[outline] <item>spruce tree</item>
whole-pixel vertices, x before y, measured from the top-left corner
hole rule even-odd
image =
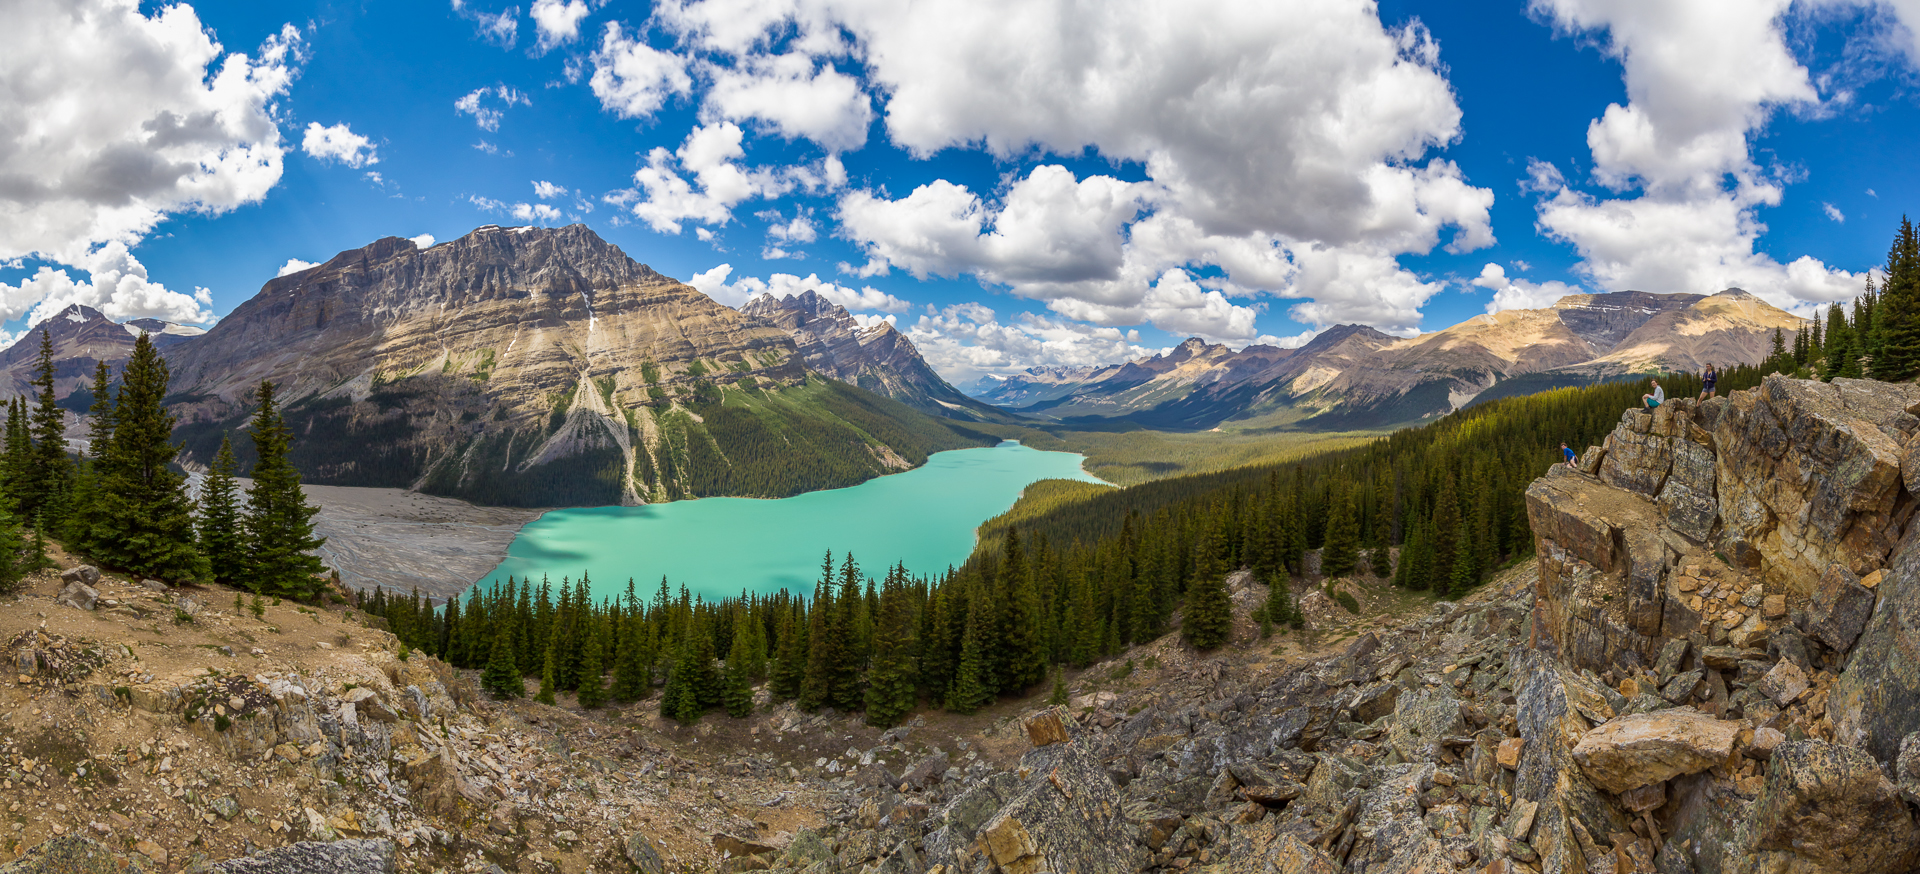
[[[100,487],[100,457],[110,451],[113,431],[114,398],[111,389],[110,371],[105,361],[97,361],[91,392],[93,399],[89,409],[88,450],[83,453],[75,466],[66,532],[67,547],[71,550],[98,557],[98,547],[117,533],[119,526],[119,502],[104,494]]]
[[[754,621],[743,611],[736,621],[732,640],[727,657],[723,679],[723,707],[730,716],[741,718],[751,715],[753,708],[753,697],[751,669],[751,633],[748,627]]]
[[[21,478],[14,495],[21,517],[36,520],[36,528],[63,528],[66,497],[70,488],[73,468],[65,446],[65,410],[61,408],[55,395],[53,351],[49,333],[42,327],[41,346],[30,383],[34,391],[35,402],[28,421],[28,447]]]
[[[790,699],[799,696],[805,679],[808,659],[807,634],[807,624],[796,617],[794,608],[789,608],[782,615],[778,629],[778,639],[772,673],[770,690],[776,699]]]
[[[605,644],[604,623],[590,618],[586,624],[592,626],[584,646],[578,673],[576,692],[579,705],[584,709],[596,709],[604,705],[606,700],[605,671]]]
[[[247,547],[236,483],[237,465],[228,436],[223,435],[222,443],[201,485],[200,510],[198,537],[200,551],[208,559],[211,578],[220,581],[231,581],[243,575],[247,556]]]
[[[968,599],[967,615],[955,677],[946,702],[946,710],[963,714],[971,714],[992,701],[993,696],[984,679],[986,656],[984,652],[986,633],[983,614],[991,609],[983,600],[978,592]]]
[[[1003,606],[1002,623],[1004,646],[1000,678],[1002,692],[1018,693],[1044,680],[1047,660],[1047,647],[1042,625],[1042,610],[1031,572],[1016,529],[1009,528],[999,580],[1000,600]]]
[[[880,594],[880,608],[876,623],[873,663],[868,675],[865,703],[868,724],[888,729],[898,724],[912,709],[916,701],[916,662],[913,606],[904,585],[904,570],[897,568],[887,578]]]
[[[495,634],[490,656],[482,675],[481,684],[483,689],[498,699],[520,698],[525,696],[524,679],[516,663],[514,651],[513,630],[510,623],[503,623]]]
[[[1189,644],[1199,649],[1212,649],[1226,642],[1232,631],[1231,604],[1225,586],[1226,568],[1219,555],[1216,536],[1212,525],[1204,524],[1194,549],[1194,572],[1188,586],[1182,634]]]
[[[255,592],[304,600],[314,600],[323,586],[316,577],[326,569],[311,552],[326,542],[313,534],[312,518],[319,509],[308,504],[301,488],[300,475],[290,461],[291,433],[282,419],[272,383],[264,380],[256,393],[259,404],[251,429],[257,457],[248,494],[246,529],[251,550],[245,584]]]
[[[698,719],[704,712],[697,687],[699,680],[698,649],[690,634],[683,634],[676,648],[676,655],[661,697],[660,710],[662,715],[684,723],[690,723]]]
[[[163,406],[170,377],[169,369],[146,333],[137,339],[111,412],[111,434],[104,447],[96,448],[94,466],[99,480],[96,504],[112,522],[94,525],[87,539],[97,560],[135,574],[169,580],[196,581],[208,577],[208,561],[196,547],[191,504],[184,477],[170,468],[180,448],[170,442],[175,419]],[[309,557],[316,572],[321,569],[317,560]]]
[[[1878,354],[1874,363],[1875,377],[1888,381],[1906,381],[1920,374],[1920,241],[1910,220],[1903,216],[1890,248],[1877,306],[1878,338]]]
[[[617,651],[611,695],[612,699],[621,703],[631,703],[645,697],[650,689],[650,668],[647,664],[648,635],[651,627],[635,614],[625,618],[626,630],[622,635]]]
[[[1342,497],[1333,502],[1332,513],[1327,525],[1327,541],[1322,553],[1322,573],[1328,577],[1342,577],[1351,574],[1357,566],[1358,533],[1349,501]]]
[[[557,685],[555,676],[556,660],[556,639],[550,635],[545,651],[539,690],[535,697],[536,702],[552,706],[556,703],[556,697]]]

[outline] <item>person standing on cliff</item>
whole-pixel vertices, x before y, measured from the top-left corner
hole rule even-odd
[[[1651,380],[1653,390],[1650,394],[1643,394],[1642,399],[1646,409],[1651,410],[1656,408],[1666,401],[1664,390],[1656,379]]]
[[[1715,395],[1715,387],[1717,380],[1717,370],[1709,363],[1702,374],[1702,391],[1699,399],[1703,401]]]

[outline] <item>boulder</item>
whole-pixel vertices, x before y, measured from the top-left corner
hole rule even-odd
[[[399,715],[387,705],[374,690],[366,687],[357,687],[343,696],[342,702],[355,705],[357,715],[365,716],[381,723],[393,723],[399,719]]]
[[[380,839],[351,839],[325,842],[302,842],[264,851],[252,856],[217,863],[211,868],[220,874],[391,874],[395,869],[395,846],[391,841]]]
[[[29,849],[19,858],[0,866],[0,874],[141,874],[149,870],[134,858],[116,855],[107,847],[89,838],[76,835],[68,835],[51,839]]]
[[[1070,742],[1039,748],[1022,761],[1030,776],[980,831],[979,845],[994,864],[1007,871],[1138,871],[1141,862],[1133,824],[1122,815],[1120,793],[1095,757]]]
[[[622,846],[621,856],[629,866],[629,870],[638,874],[665,874],[666,870],[665,864],[655,845],[644,835],[636,832],[628,837]],[[809,837],[813,837],[810,832],[802,832]],[[814,843],[818,845],[818,838],[813,838]],[[794,840],[799,842],[799,835]]]
[[[937,750],[916,763],[902,775],[902,781],[915,787],[923,789],[943,779],[949,767],[949,760],[945,750]]]
[[[1070,737],[1057,709],[1049,708],[1026,719],[1024,724],[1031,743],[1035,748],[1066,742]]]
[[[65,582],[72,583],[76,582],[88,585],[98,584],[102,576],[95,566],[83,565],[65,570],[59,576]]]
[[[54,600],[56,604],[89,611],[94,610],[99,597],[98,591],[80,581],[73,581],[68,583],[56,596]]]
[[[1752,810],[1753,849],[1779,851],[1812,864],[1792,867],[1787,870],[1823,870],[1861,874],[1908,871],[1920,858],[1920,830],[1893,783],[1886,778],[1872,757],[1862,751],[1817,740],[1784,743],[1774,753],[1768,765],[1763,789]]]
[[[1586,733],[1572,751],[1574,759],[1594,785],[1615,795],[1686,774],[1697,773],[1728,760],[1743,724],[1719,719],[1685,707],[1668,710],[1618,717]]]
[[[1835,651],[1844,654],[1851,649],[1871,618],[1876,598],[1874,591],[1860,584],[1857,577],[1842,566],[1829,566],[1821,577],[1808,603],[1803,631],[1820,640]]]
[[[1761,692],[1773,700],[1776,705],[1783,708],[1795,701],[1808,690],[1810,684],[1804,671],[1790,659],[1782,659],[1762,677],[1758,687]]]

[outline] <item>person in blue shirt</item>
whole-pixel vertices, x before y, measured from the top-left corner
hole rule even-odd
[[[1574,467],[1577,457],[1575,451],[1570,448],[1564,441],[1560,446],[1563,454],[1564,462],[1568,467]]]
[[[1656,379],[1651,381],[1653,388],[1652,392],[1648,394],[1644,394],[1642,399],[1646,409],[1651,410],[1658,407],[1665,402],[1666,398],[1664,390]]]

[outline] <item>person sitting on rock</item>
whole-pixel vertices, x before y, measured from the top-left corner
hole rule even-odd
[[[1657,379],[1651,381],[1653,391],[1648,394],[1643,394],[1642,399],[1646,409],[1651,410],[1656,408],[1666,401],[1664,391]]]
[[[1717,380],[1717,370],[1709,363],[1702,374],[1702,390],[1699,399],[1703,401],[1715,395],[1715,387]]]

